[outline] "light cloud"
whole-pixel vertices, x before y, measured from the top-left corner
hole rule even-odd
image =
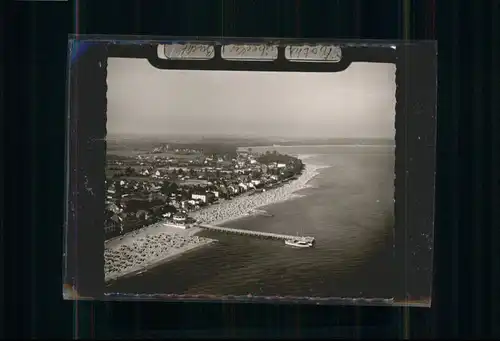
[[[353,63],[346,71],[335,73],[310,73],[229,71],[161,70],[155,68],[145,59],[110,58],[108,62],[107,127],[109,134],[124,135],[166,136],[170,134],[259,136],[266,137],[377,138],[395,138],[395,74],[396,68],[394,64],[371,63]]]

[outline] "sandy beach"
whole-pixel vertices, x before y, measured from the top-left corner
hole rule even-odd
[[[193,218],[205,224],[220,225],[228,222],[234,220],[254,214],[256,209],[265,206],[299,197],[301,197],[296,192],[307,187],[307,183],[318,174],[318,170],[325,167],[318,165],[306,164],[306,168],[298,179],[283,185],[283,186],[276,188],[257,194],[251,196],[245,195],[205,208],[191,214]]]
[[[202,229],[195,227],[184,230],[165,223],[159,222],[122,236],[105,241],[105,282],[125,276],[131,276],[171,260],[188,251],[216,242],[216,240],[195,236]],[[219,225],[253,214],[263,213],[257,208],[299,197],[295,192],[308,187],[307,183],[318,174],[318,170],[325,167],[317,165],[306,164],[306,168],[298,179],[273,189],[253,195],[244,195],[203,209],[190,215],[201,223]],[[307,159],[307,156],[301,156],[302,160]]]
[[[201,229],[195,228],[184,230],[161,223],[157,223],[125,235],[105,242],[104,260],[105,274],[105,281],[115,280],[120,277],[135,274],[166,262],[186,252],[209,244],[216,240],[195,236]]]

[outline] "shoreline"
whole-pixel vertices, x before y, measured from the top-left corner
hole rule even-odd
[[[181,249],[177,249],[169,254],[168,254],[161,258],[156,259],[150,263],[141,267],[131,269],[123,272],[118,275],[113,276],[105,277],[105,283],[110,284],[115,281],[119,279],[132,277],[148,271],[156,267],[167,263],[183,255],[195,250],[200,249],[216,242],[218,240],[210,239],[204,243],[190,245],[186,247]]]
[[[271,189],[265,192],[255,194],[251,196],[245,195],[236,197],[229,201],[225,201],[219,204],[202,209],[191,214],[193,218],[205,224],[216,225],[220,225],[251,216],[253,215],[255,210],[263,207],[301,197],[301,195],[295,193],[301,190],[309,187],[308,183],[319,174],[319,169],[328,168],[328,166],[317,165],[304,163],[306,167],[302,174],[297,179],[276,188]],[[309,154],[305,159],[310,158]]]
[[[116,280],[120,278],[136,275],[141,272],[149,270],[157,266],[164,264],[189,251],[195,250],[213,243],[217,240],[208,238],[195,236],[202,229],[198,228],[192,228],[185,230],[174,227],[172,225],[161,223],[157,223],[148,226],[136,231],[131,232],[119,238],[106,241],[105,244],[104,264],[105,270],[105,283]]]
[[[192,227],[186,230],[177,228],[166,222],[158,222],[156,223],[114,238],[105,241],[105,283],[107,284],[121,278],[134,276],[158,266],[165,264],[186,253],[217,242],[218,240],[197,236],[204,229],[197,227]],[[302,196],[294,192],[308,188],[308,183],[319,174],[319,170],[329,167],[304,163],[306,167],[299,178],[276,188],[250,196],[246,195],[238,196],[231,200],[214,205],[192,213],[191,217],[206,224],[219,225],[254,215],[258,215],[258,208],[290,200]],[[119,266],[114,263],[122,264],[127,261],[129,265],[118,271],[106,271],[106,268]],[[172,238],[181,242],[180,246],[165,247],[165,243],[169,242]],[[302,155],[301,160],[308,159],[311,155]],[[143,249],[137,251],[138,245],[143,245]],[[136,258],[143,258],[138,263]],[[109,261],[110,257],[113,261]]]

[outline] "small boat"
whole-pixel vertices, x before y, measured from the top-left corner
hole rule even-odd
[[[305,239],[302,239],[298,238],[300,239],[293,239],[285,240],[285,244],[291,246],[303,248],[312,247],[313,245],[314,244],[310,241]]]

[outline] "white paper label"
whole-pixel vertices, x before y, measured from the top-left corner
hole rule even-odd
[[[340,47],[333,45],[327,45],[318,44],[314,45],[290,45],[285,48],[285,56],[288,60],[298,62],[337,62],[341,60],[342,56]]]
[[[276,45],[264,44],[231,44],[222,46],[222,58],[228,60],[269,60],[273,60],[277,59],[278,53],[278,49]]]
[[[161,59],[180,60],[178,59],[191,60],[208,60],[213,58],[215,54],[214,46],[206,44],[190,43],[184,44],[162,44],[158,45],[158,57]]]

